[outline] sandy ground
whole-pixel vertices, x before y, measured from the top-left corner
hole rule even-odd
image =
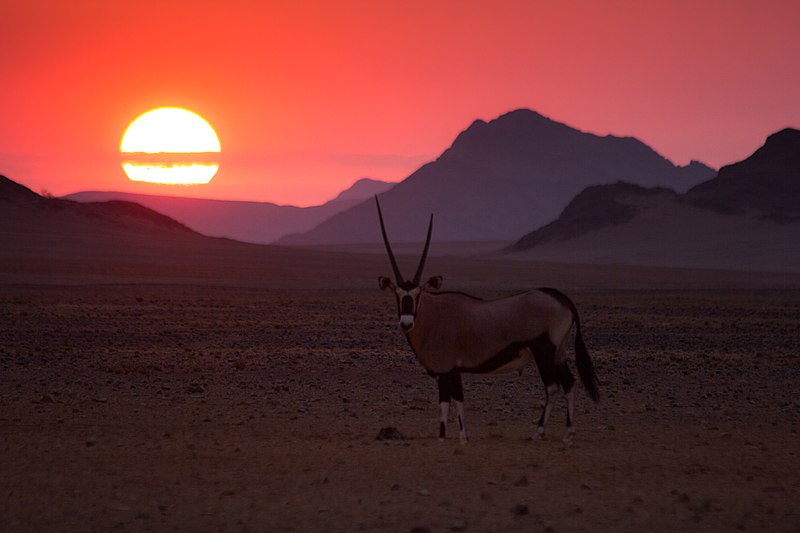
[[[582,311],[586,340],[603,384],[601,404],[579,395],[576,440],[569,446],[562,443],[563,401],[558,404],[544,441],[531,440],[544,391],[534,367],[521,376],[465,376],[469,444],[460,445],[456,434],[439,443],[435,384],[415,361],[396,325],[392,297],[366,285],[342,291],[333,279],[325,286],[234,286],[216,281],[207,283],[51,284],[0,284],[0,529],[4,531],[174,530],[185,531],[795,531],[800,530],[800,462],[797,431],[800,420],[800,289],[748,289],[740,283],[714,290],[630,289],[566,287]],[[517,288],[477,281],[471,289],[482,296],[499,296]],[[380,428],[395,426],[406,440],[376,441]],[[617,277],[637,279],[634,271]]]

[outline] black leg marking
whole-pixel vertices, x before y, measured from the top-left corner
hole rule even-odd
[[[438,377],[439,393],[439,402],[449,402],[451,399],[457,401],[463,402],[463,390],[461,376],[459,372],[450,372],[452,373],[442,375]]]
[[[462,431],[464,430],[464,426],[463,421],[461,416],[458,417],[459,423],[459,427],[460,431]]]
[[[439,434],[439,438],[443,440],[446,436],[446,427],[444,422],[440,422]]]
[[[556,346],[550,340],[546,334],[539,337],[529,344],[528,347],[532,352],[543,383],[546,387],[555,382],[559,381],[559,373],[555,363]]]
[[[562,389],[565,394],[569,392],[575,384],[575,380],[574,376],[565,362],[558,367],[558,376]]]
[[[441,375],[437,377],[438,390],[439,394],[439,403],[449,402],[451,398],[451,390],[449,384],[448,377],[450,374],[445,375]]]
[[[462,380],[460,373],[453,373],[451,378],[450,387],[451,397],[456,401],[463,402],[464,400]]]

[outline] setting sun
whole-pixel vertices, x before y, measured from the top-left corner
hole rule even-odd
[[[207,184],[219,170],[217,159],[221,149],[219,139],[210,124],[193,112],[178,107],[165,107],[151,110],[139,116],[129,125],[122,138],[120,150],[125,157],[122,166],[128,177],[133,181],[139,181],[166,184]]]

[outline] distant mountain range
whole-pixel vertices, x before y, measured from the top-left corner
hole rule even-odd
[[[434,237],[440,241],[512,240],[555,219],[573,197],[588,186],[624,181],[645,186],[663,186],[682,192],[714,176],[714,170],[696,161],[682,168],[676,166],[637,139],[608,136],[603,137],[579,131],[529,110],[522,109],[511,112],[489,122],[478,120],[458,136],[452,145],[435,161],[425,165],[380,197],[391,240],[398,242],[424,240],[428,215],[435,212]],[[279,239],[277,243],[292,245],[313,245],[380,241],[373,201],[369,200],[332,216],[311,230]]]
[[[575,197],[555,221],[525,235],[510,247],[509,251],[527,258],[562,261],[717,267],[785,271],[800,271],[800,130],[785,129],[768,137],[764,145],[746,160],[722,168],[717,176],[681,194],[662,188],[648,188],[626,183],[590,187]]]
[[[239,283],[288,282],[300,279],[305,287],[319,277],[321,272],[334,279],[361,271],[361,279],[365,279],[384,265],[384,257],[341,256],[321,251],[242,243],[234,240],[204,236],[168,217],[135,203],[120,201],[81,203],[65,199],[43,197],[4,176],[0,176],[0,280],[4,283],[18,281],[24,283],[76,283],[137,282],[160,283],[164,280],[203,281],[226,279]]]
[[[117,192],[86,191],[67,195],[65,199],[81,202],[98,202],[117,200],[137,203],[168,216],[205,235],[219,237],[225,237],[245,242],[268,244],[289,233],[307,231],[328,218],[364,200],[389,189],[396,184],[367,178],[359,180],[332,200],[322,205],[304,208],[264,202],[232,201],[188,198]]]
[[[763,146],[745,160],[722,168],[717,175],[681,193],[668,188],[621,182],[586,187],[569,201],[555,220],[526,233],[506,250],[506,258],[581,263],[608,263],[800,272],[800,130],[786,129],[769,136]],[[220,269],[235,259],[243,276],[260,271],[270,263],[271,275],[280,280],[294,275],[298,268],[315,269],[326,253],[246,244],[226,239],[207,237],[171,218],[139,204],[120,200],[81,203],[65,199],[45,198],[0,175],[0,267],[11,265],[44,272],[70,270],[63,265],[81,265],[82,271],[101,274],[113,267],[124,274],[129,267],[139,272],[192,274],[213,259]],[[407,241],[419,241],[424,232],[426,220],[413,202],[397,204],[416,191],[436,191],[443,175],[437,170],[439,161],[455,156],[447,154],[381,195],[391,238],[397,242],[404,228],[418,223],[418,232],[411,233]],[[340,204],[345,210],[319,225],[311,234],[334,229],[342,240],[366,234],[376,225],[373,199],[362,200],[381,185],[363,180],[328,204]],[[431,194],[420,198],[420,203],[443,202],[443,216],[436,210],[434,241],[447,241],[447,233],[448,199]],[[364,226],[342,234],[342,221],[349,223],[360,220]],[[233,202],[230,216],[243,217],[240,203]],[[468,226],[491,225],[493,219],[476,219]],[[354,256],[347,260],[361,265],[368,259]],[[679,175],[689,170],[672,167]],[[424,184],[427,175],[434,186]],[[164,203],[181,199],[163,198]]]

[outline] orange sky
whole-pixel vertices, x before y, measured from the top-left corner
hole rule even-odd
[[[489,119],[524,106],[588,132],[636,136],[679,165],[696,158],[716,167],[745,158],[762,143],[766,135],[788,126],[800,127],[800,2],[763,0],[554,2],[550,1],[350,1],[312,2],[93,0],[11,0],[0,3],[3,42],[0,57],[0,172],[34,189],[59,195],[82,190],[119,190],[216,198],[259,200],[308,205],[325,201],[362,176],[398,181],[443,151],[475,118]],[[128,181],[119,165],[119,141],[128,123],[145,110],[162,106],[181,106],[196,112],[212,123],[222,141],[222,168],[209,185],[188,187],[147,185]]]

